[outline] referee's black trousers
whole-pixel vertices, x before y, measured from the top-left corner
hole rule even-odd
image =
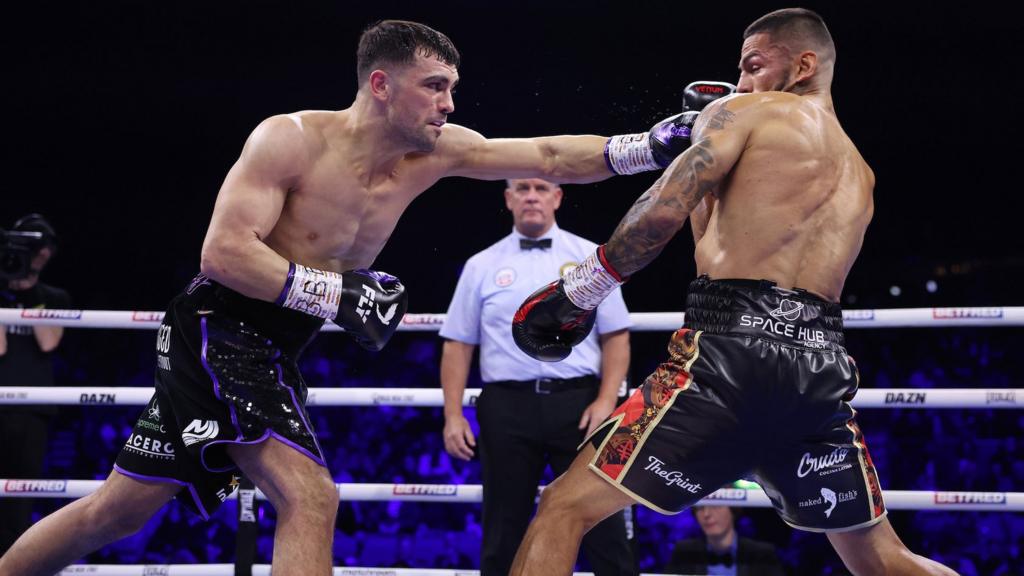
[[[480,427],[478,442],[482,468],[483,498],[481,576],[506,576],[534,512],[538,486],[546,463],[550,465],[556,477],[566,471],[576,455],[577,448],[586,433],[578,429],[579,420],[585,408],[596,398],[599,384],[595,378],[593,387],[571,389],[539,394],[531,387],[514,388],[485,384],[477,403],[477,417]],[[621,576],[638,574],[638,570],[627,535],[624,514],[615,514],[593,528],[583,539],[582,549],[596,576]]]

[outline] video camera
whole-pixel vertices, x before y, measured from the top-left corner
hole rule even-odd
[[[31,214],[18,220],[11,231],[0,229],[0,281],[18,280],[26,278],[40,271],[32,269],[32,262],[42,249],[48,247],[55,248],[57,241],[56,233],[44,217],[38,214]]]

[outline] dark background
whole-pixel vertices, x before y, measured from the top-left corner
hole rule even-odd
[[[48,215],[64,239],[46,279],[69,289],[80,307],[103,309],[161,309],[198,268],[199,252],[217,190],[250,131],[266,116],[294,110],[347,108],[355,93],[355,49],[360,30],[374,20],[388,17],[421,20],[449,34],[463,56],[453,121],[493,137],[638,132],[679,109],[682,87],[694,79],[736,80],[741,34],[747,23],[781,3],[561,2],[455,2],[277,3],[261,2],[32,4],[2,20],[5,149],[0,227],[31,210]],[[974,3],[945,11],[862,2],[810,3],[829,23],[839,51],[833,97],[839,117],[877,176],[876,215],[847,285],[847,306],[977,305],[1021,304],[1019,283],[1024,267],[1019,229],[1018,135],[1023,127],[1019,112],[1021,23],[1016,10]],[[414,202],[375,266],[399,274],[411,292],[411,312],[443,312],[464,258],[493,242],[511,227],[498,184],[448,178]],[[632,203],[656,177],[648,174],[569,188],[559,219],[563,227],[602,242]],[[635,311],[680,309],[685,283],[693,276],[691,238],[684,232],[656,263],[626,286],[627,301]],[[926,294],[924,283],[936,278],[939,291]],[[902,286],[899,298],[888,294],[892,285]]]
[[[514,3],[448,2],[287,3],[235,2],[32,4],[0,16],[5,177],[0,180],[0,228],[31,210],[47,214],[63,239],[43,281],[69,289],[78,308],[161,310],[198,270],[199,252],[217,190],[251,130],[266,116],[305,109],[347,108],[355,93],[355,49],[360,29],[380,18],[403,18],[426,22],[449,35],[463,55],[452,121],[494,137],[638,132],[679,109],[682,88],[694,79],[736,80],[742,29],[781,3],[529,2]],[[812,2],[831,28],[839,52],[833,96],[840,119],[877,175],[875,217],[842,299],[848,307],[1024,305],[1019,168],[1022,23],[1019,10],[976,2],[943,10],[865,2]],[[1017,440],[1024,422],[1018,410],[866,410],[859,415],[886,489],[1021,490],[1024,468]],[[375,265],[400,276],[411,294],[411,312],[444,312],[464,261],[511,230],[499,184],[449,178],[415,200]],[[1020,387],[1020,329],[1008,329],[852,331],[847,336],[868,387]],[[339,446],[329,461],[337,481],[452,481],[410,474],[400,454],[440,454],[440,410],[314,408],[323,441]],[[380,355],[360,352],[338,333],[318,338],[303,362],[311,386],[437,386],[438,339],[400,333]],[[956,564],[961,573],[994,574],[1011,553],[1020,566],[1021,515],[896,511],[892,523],[913,549],[950,561],[974,561],[976,572]],[[151,386],[153,365],[152,333],[68,331],[57,357],[59,384]],[[51,444],[50,477],[104,477],[138,410],[127,407],[115,418],[91,408],[63,408]],[[646,174],[567,188],[559,222],[564,228],[601,242],[656,175]],[[691,235],[685,230],[655,263],[624,286],[626,300],[632,311],[679,310],[693,272]],[[790,531],[768,510],[750,512],[757,536],[775,541],[794,574],[842,573],[823,536]],[[644,568],[658,570],[679,533],[697,535],[688,514],[668,519],[640,510],[639,526]],[[635,333],[631,379],[639,383],[662,357],[666,334]],[[374,531],[385,505],[375,504],[360,522]],[[376,449],[393,441],[391,461]],[[198,559],[228,561],[225,551]],[[477,482],[475,462],[464,481]],[[174,558],[156,550],[152,562]],[[201,535],[180,546],[210,541]],[[176,543],[163,534],[152,543]]]

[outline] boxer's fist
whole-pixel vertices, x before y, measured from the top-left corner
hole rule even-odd
[[[685,87],[683,97],[683,110],[699,112],[712,102],[720,98],[733,94],[737,88],[733,85],[725,82],[705,81],[700,81],[691,83]]]
[[[586,310],[577,306],[569,299],[564,290],[564,280],[558,280],[542,288],[527,298],[517,311],[512,322],[513,339],[519,348],[525,353],[535,359],[548,362],[561,361],[571,353],[572,347],[583,341],[589,334],[595,322],[597,309]]]
[[[611,171],[617,174],[632,174],[649,170],[655,170],[667,167],[673,160],[690,146],[692,128],[701,110],[713,101],[734,93],[736,89],[734,85],[722,82],[701,81],[692,83],[686,86],[683,97],[683,112],[661,121],[646,133],[619,135],[611,137],[607,142],[605,148],[605,157],[607,165]]]
[[[664,120],[655,125],[648,133],[648,143],[655,162],[662,168],[668,167],[676,157],[690,147],[692,127],[699,115],[699,111],[687,111]]]
[[[624,282],[625,278],[615,271],[605,255],[605,247],[601,245],[577,266],[567,272],[563,278],[542,288],[526,299],[514,316],[512,326],[514,340],[518,347],[533,358],[544,361],[559,361],[571,354],[571,348],[584,340],[589,334],[595,322],[597,308],[604,299]]]
[[[397,278],[383,272],[360,269],[341,273],[342,284],[337,315],[334,321],[353,337],[358,344],[366,349],[374,351],[381,350],[396,330],[407,309],[408,302],[404,287]]]
[[[722,82],[700,81],[685,86],[683,98],[683,108],[684,112],[656,124],[649,133],[649,143],[655,161],[663,168],[667,166],[691,145],[692,128],[702,109],[715,100],[733,94],[736,89],[734,85]]]

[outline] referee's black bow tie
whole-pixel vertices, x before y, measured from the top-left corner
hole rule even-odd
[[[550,248],[552,244],[552,239],[548,238],[536,240],[535,239],[521,238],[520,241],[520,248],[523,250],[528,250],[536,248],[545,249]]]
[[[732,553],[725,553],[717,554],[711,550],[706,553],[706,561],[707,565],[723,565],[730,568],[734,563],[734,559]]]

